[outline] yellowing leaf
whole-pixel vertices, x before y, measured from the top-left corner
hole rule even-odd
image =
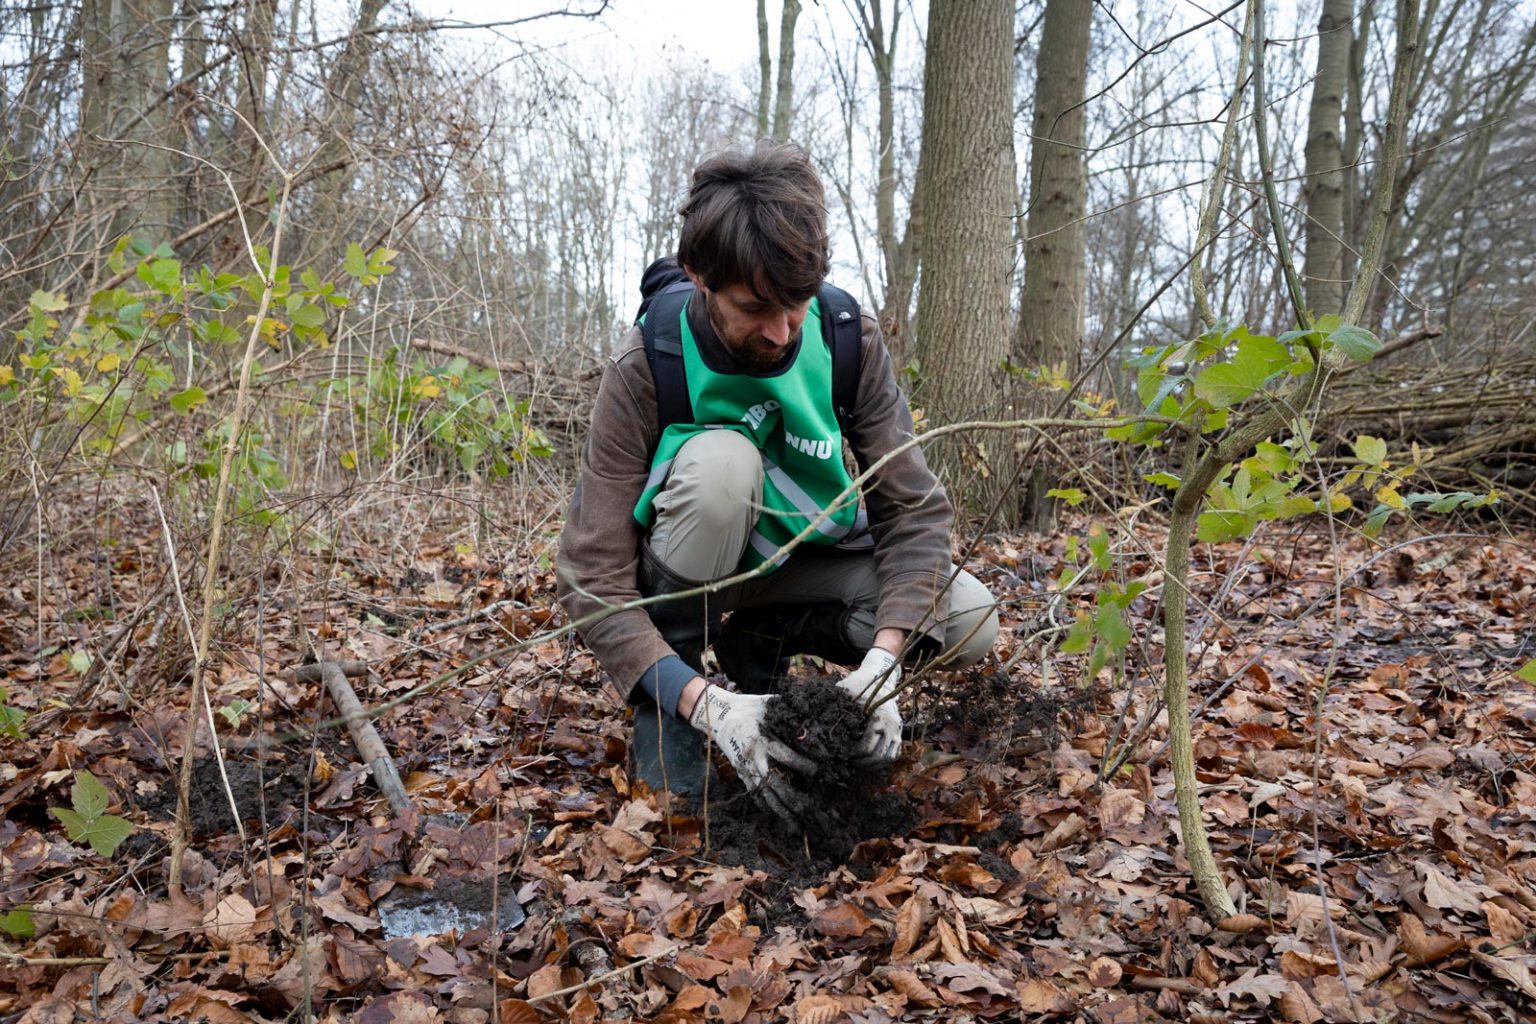
[[[107,353],[100,358],[96,364],[96,369],[100,372],[107,373],[117,369],[121,363],[121,357],[116,353]]]
[[[341,453],[339,457],[339,462],[342,468],[351,471],[356,471],[358,462],[357,457],[357,453],[355,449],[350,449]]]
[[[12,367],[8,365],[0,365],[0,386],[4,386],[12,383],[15,379]]]
[[[418,398],[434,398],[439,396],[442,390],[435,377],[429,375],[420,379],[413,387],[413,395]]]

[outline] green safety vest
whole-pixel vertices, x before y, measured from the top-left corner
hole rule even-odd
[[[654,500],[664,485],[680,447],[700,431],[730,428],[753,442],[762,455],[764,473],[763,502],[740,567],[753,568],[766,561],[833,503],[852,483],[843,460],[842,436],[832,401],[832,357],[828,345],[816,343],[822,336],[819,298],[811,300],[793,363],[772,377],[716,373],[705,364],[688,322],[686,302],[679,312],[684,369],[695,422],[669,424],[660,437],[647,481],[632,514],[647,529],[655,522]],[[854,490],[801,543],[834,545],[849,535],[857,521],[859,494]]]

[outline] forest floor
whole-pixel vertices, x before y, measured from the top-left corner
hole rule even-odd
[[[0,1021],[304,1019],[367,1021],[728,1021],[1058,1020],[1121,1024],[1152,1021],[1508,1021],[1536,1016],[1536,689],[1513,674],[1536,655],[1536,537],[1493,531],[1383,550],[1315,524],[1241,545],[1198,548],[1196,591],[1213,606],[1194,674],[1197,758],[1213,847],[1243,913],[1218,929],[1204,919],[1184,861],[1157,703],[1162,662],[1155,587],[1133,604],[1127,683],[1080,686],[1083,657],[1058,659],[1042,679],[1038,634],[1050,628],[1047,579],[1061,574],[1069,536],[990,538],[970,564],[1004,602],[995,659],[968,673],[934,676],[906,705],[911,737],[861,836],[789,838],[764,824],[725,781],[701,814],[668,808],[625,776],[627,714],[584,647],[552,638],[553,538],[537,535],[491,558],[467,529],[435,535],[430,522],[358,516],[327,545],[229,572],[209,686],[226,762],[197,768],[184,899],[167,894],[167,858],[188,709],[188,643],[153,505],[126,501],[54,515],[80,533],[0,555],[0,685],[27,719],[23,738],[0,740]],[[373,674],[353,681],[364,704],[377,707],[457,666],[463,673],[384,712],[377,721],[418,809],[392,818],[343,728],[304,729],[335,714],[319,685],[295,680],[314,643],[330,657],[368,661]],[[132,832],[108,857],[69,837],[54,807],[103,813],[78,786],[79,770],[92,773]],[[412,935],[411,907],[458,912],[444,934]],[[1125,765],[1103,780],[1100,768],[1141,720],[1149,721]],[[1157,529],[1144,528],[1133,546],[1156,551]]]

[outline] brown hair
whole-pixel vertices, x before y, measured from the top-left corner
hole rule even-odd
[[[677,255],[679,263],[691,268],[712,291],[744,283],[760,298],[785,307],[805,302],[817,292],[829,269],[829,243],[822,183],[804,151],[796,145],[759,142],[751,149],[729,149],[706,160],[695,169],[688,197],[680,211],[683,220]]]

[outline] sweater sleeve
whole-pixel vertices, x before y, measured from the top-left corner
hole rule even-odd
[[[559,539],[557,585],[558,600],[597,659],[609,673],[621,697],[626,700],[643,675],[674,654],[643,609],[614,610],[639,598],[638,569],[642,532],[632,513],[647,478],[658,433],[654,391],[637,329],[633,329],[604,370],[581,457],[579,477]]]
[[[876,628],[892,627],[925,635],[942,643],[943,627],[939,621],[948,611],[948,594],[940,594],[952,567],[950,547],[953,511],[945,490],[927,464],[921,445],[914,445],[892,458],[863,488],[874,544],[874,556],[881,593]],[[915,431],[910,408],[896,381],[891,359],[874,316],[863,316],[863,340],[859,388],[850,428],[850,444],[861,473],[888,453],[915,438]]]

